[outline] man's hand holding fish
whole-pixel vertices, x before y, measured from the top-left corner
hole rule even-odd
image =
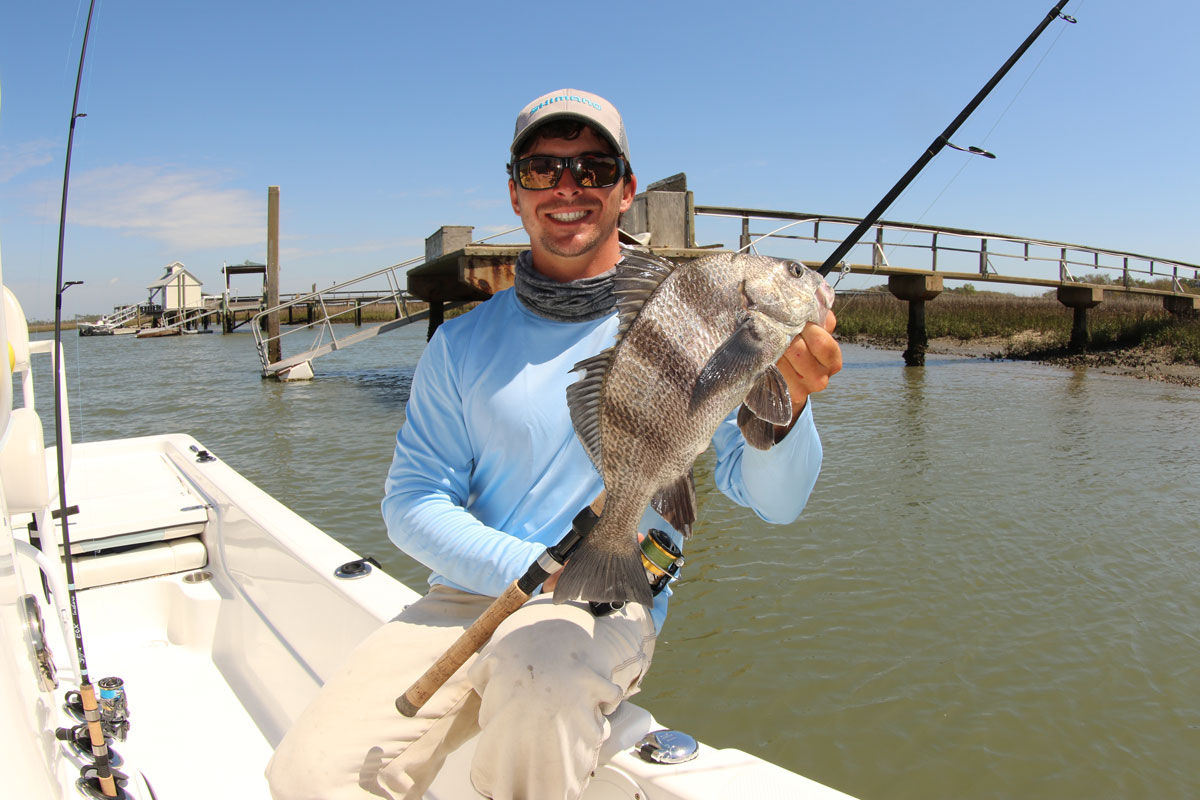
[[[830,378],[842,369],[842,356],[840,347],[832,335],[836,325],[836,316],[830,310],[823,324],[809,323],[791,343],[777,364],[788,386],[792,405],[792,424],[797,419],[806,406],[808,396],[826,389]]]

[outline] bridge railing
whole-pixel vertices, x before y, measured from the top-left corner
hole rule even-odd
[[[1185,293],[1184,281],[1200,281],[1200,264],[1123,251],[980,231],[880,220],[848,255],[843,268],[856,273],[886,272],[893,268],[943,272],[965,280],[972,275],[1009,282],[1049,286],[1080,281],[1086,273],[1099,273],[1115,284],[1130,288],[1136,283],[1169,280],[1172,292]],[[823,261],[832,247],[842,241],[861,220],[857,218],[795,212],[696,205],[697,220],[740,219],[739,248],[785,242],[805,260]]]
[[[406,269],[420,262],[424,258],[414,258],[319,290],[295,295],[291,299],[257,313],[250,322],[264,375],[274,367],[269,357],[272,343],[278,342],[281,353],[284,337],[312,337],[307,344],[299,345],[299,350],[309,353],[331,345],[336,350],[340,341],[333,324],[346,321],[345,317],[356,313],[358,309],[352,301],[371,295],[370,304],[374,306],[393,306],[398,319],[411,316],[408,304],[410,298],[406,290]],[[285,312],[291,307],[312,305],[320,311],[311,322],[285,329],[281,327],[278,336],[268,336],[263,329],[262,321],[268,314]]]

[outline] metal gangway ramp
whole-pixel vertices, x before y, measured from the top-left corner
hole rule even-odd
[[[329,287],[301,295],[260,312],[252,318],[251,324],[263,376],[287,380],[304,380],[312,377],[312,360],[395,329],[428,318],[429,309],[415,310],[410,307],[411,296],[401,287],[404,282],[404,270],[425,260],[417,257]],[[277,336],[267,336],[263,322],[269,314],[286,314],[297,306],[305,308],[307,322],[281,330]],[[335,325],[359,322],[364,305],[380,310],[394,309],[395,319],[364,327],[354,326],[354,333],[339,336]],[[281,354],[285,337],[291,343],[299,342],[300,352],[272,362],[269,355],[273,344],[277,344]],[[310,307],[317,313],[308,314]]]
[[[102,316],[96,321],[95,325],[114,329],[124,326],[128,323],[135,320],[139,313],[137,304],[131,304],[115,308],[112,313]]]

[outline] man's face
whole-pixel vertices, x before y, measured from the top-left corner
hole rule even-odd
[[[530,238],[535,265],[550,277],[567,280],[607,271],[615,263],[596,263],[600,250],[617,248],[616,229],[619,215],[631,206],[636,189],[636,181],[631,175],[609,188],[580,188],[569,170],[564,169],[556,187],[543,190],[526,190],[510,179],[509,185],[513,211],[519,215]],[[590,128],[585,127],[579,136],[572,140],[538,138],[517,156],[543,155],[564,157],[593,153],[612,153],[611,147]]]

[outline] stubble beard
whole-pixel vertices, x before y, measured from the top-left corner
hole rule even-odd
[[[549,231],[544,232],[540,241],[543,249],[550,254],[560,258],[571,258],[586,255],[596,250],[615,233],[617,226],[617,219],[602,220],[591,235],[582,241],[573,236],[566,245],[561,244]]]
[[[581,243],[574,239],[569,246],[562,246],[550,235],[543,236],[541,243],[544,250],[552,255],[562,258],[570,258],[585,255],[595,250],[605,238],[602,233],[598,233]]]

